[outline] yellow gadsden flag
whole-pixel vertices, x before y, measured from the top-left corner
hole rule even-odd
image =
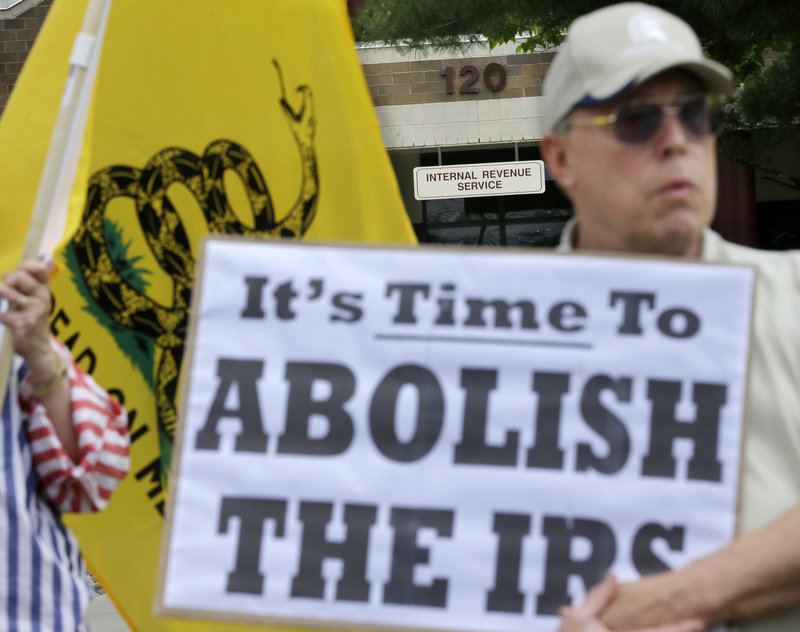
[[[166,630],[229,630],[229,624],[161,619],[152,615],[176,411],[190,301],[199,241],[205,233],[232,233],[277,238],[410,243],[414,241],[358,61],[343,0],[113,0],[103,44],[83,155],[89,172],[78,180],[80,225],[54,257],[61,272],[53,278],[53,328],[82,365],[127,406],[131,422],[132,469],[104,513],[68,518],[90,566],[132,628],[142,632]],[[2,121],[0,153],[5,168],[24,154],[13,183],[13,197],[2,200],[5,244],[12,266],[16,235],[25,234],[25,215],[32,203],[54,116],[66,75],[66,61],[88,0],[56,0]]]

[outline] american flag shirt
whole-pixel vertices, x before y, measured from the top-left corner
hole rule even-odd
[[[79,368],[63,346],[53,340],[53,346],[67,362],[73,420],[78,440],[80,462],[76,465],[66,453],[42,404],[31,397],[27,365],[19,357],[15,357],[3,407],[0,431],[0,500],[5,510],[0,517],[0,630],[11,632],[52,632],[89,630],[84,620],[91,592],[85,565],[75,537],[61,521],[61,512],[96,512],[106,506],[112,492],[129,469],[129,440],[127,416],[123,408]]]

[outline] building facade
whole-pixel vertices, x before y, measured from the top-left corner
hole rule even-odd
[[[409,49],[363,46],[358,51],[380,124],[385,145],[392,159],[407,209],[421,241],[456,241],[494,245],[551,246],[570,212],[568,203],[545,171],[545,192],[535,195],[419,200],[414,196],[414,168],[438,164],[481,163],[539,159],[539,144],[543,134],[541,85],[553,52],[519,54],[514,42],[491,49],[487,46],[471,46],[456,54]],[[719,161],[719,198],[714,228],[731,241],[755,247],[780,249],[800,247],[800,195],[743,165]],[[800,147],[796,144],[775,149],[782,165],[800,177]]]
[[[450,52],[412,51],[383,47],[361,47],[358,52],[380,124],[384,143],[390,155],[407,210],[421,241],[516,246],[547,246],[555,244],[565,221],[571,216],[568,203],[545,170],[542,192],[508,195],[486,195],[492,191],[474,188],[462,197],[417,200],[413,170],[419,167],[504,164],[507,168],[540,160],[538,142],[544,133],[542,113],[542,82],[553,52],[518,53],[514,42],[491,49],[474,44],[456,54]]]

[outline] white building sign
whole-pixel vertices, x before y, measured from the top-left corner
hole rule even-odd
[[[735,531],[754,270],[689,262],[494,250],[352,247],[217,238],[206,240],[195,296],[180,423],[176,439],[157,608],[160,614],[311,627],[482,632],[553,632],[560,607],[577,601],[611,568],[622,581],[686,564],[729,543]]]
[[[488,196],[528,194],[536,194],[543,193],[545,189],[545,177],[543,160],[498,163],[470,164],[428,167],[418,167],[413,170],[415,197],[419,200]]]

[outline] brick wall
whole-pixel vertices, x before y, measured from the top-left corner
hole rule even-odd
[[[24,63],[52,3],[52,0],[43,0],[38,5],[26,11],[11,19],[0,19],[0,116],[1,116]]]
[[[373,101],[376,106],[417,104],[440,102],[449,102],[541,96],[542,80],[554,53],[530,53],[465,59],[461,58],[362,64]],[[507,76],[506,85],[502,90],[492,91],[486,86],[483,77],[485,67],[492,62],[504,66]],[[462,93],[459,88],[465,83],[465,77],[460,75],[461,70],[467,63],[477,67],[479,77],[474,86],[480,90],[476,93]],[[453,94],[447,94],[445,78],[441,73],[449,66],[454,67]]]

